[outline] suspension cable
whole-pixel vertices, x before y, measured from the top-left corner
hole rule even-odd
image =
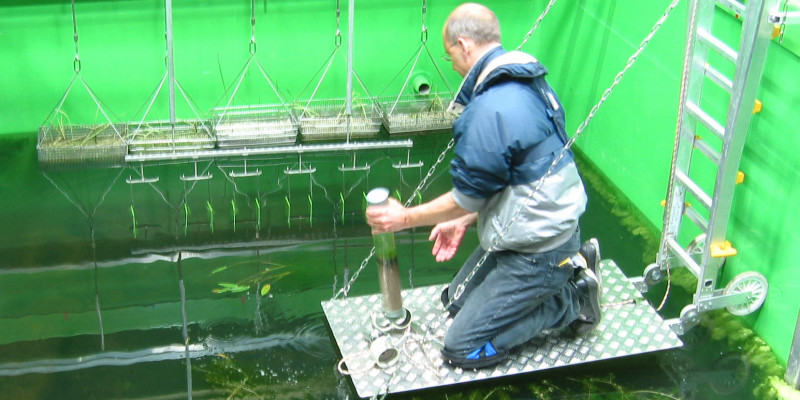
[[[335,44],[337,48],[341,46],[342,42],[342,36],[340,26],[340,21],[341,11],[340,0],[336,0],[336,9],[335,13],[336,19]]]
[[[255,30],[256,26],[255,5],[255,0],[251,0],[251,38],[249,46],[249,50],[251,55],[255,55],[256,51],[256,34]]]
[[[421,19],[421,40],[422,44],[426,44],[428,37],[428,30],[426,24],[426,22],[427,0],[423,0],[422,2]]]
[[[73,68],[76,73],[80,72],[81,68],[81,63],[79,55],[79,37],[77,27],[75,0],[71,0],[71,4],[73,27],[73,35],[75,51],[75,56],[73,62]]]
[[[525,45],[546,15],[548,14],[551,8],[557,0],[551,0],[547,5],[544,10],[537,19],[531,29],[527,33],[524,37],[522,43],[515,50],[519,50]]]

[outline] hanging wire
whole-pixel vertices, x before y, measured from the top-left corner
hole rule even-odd
[[[548,14],[551,8],[557,0],[551,0],[547,5],[544,10],[537,19],[531,29],[527,33],[524,37],[522,43],[515,50],[519,50],[525,45],[546,15]]]
[[[76,11],[75,0],[71,0],[71,6],[73,29],[73,37],[75,52],[73,60],[73,69],[75,73],[63,95],[53,110],[44,121],[42,125],[47,125],[49,121],[60,113],[63,114],[61,110],[69,95],[76,81],[80,82],[94,103],[98,110],[103,116],[108,124],[120,140],[123,140],[123,136],[106,111],[104,105],[82,77],[81,72],[81,62],[79,52],[79,37],[77,25],[77,15]]]
[[[335,47],[333,51],[329,56],[327,60],[314,75],[315,76],[319,75],[322,70],[322,75],[314,88],[299,117],[305,116],[317,92],[330,69],[336,55],[341,47],[342,42],[342,38],[340,26],[341,13],[340,4],[340,0],[336,0],[336,9],[335,13],[336,19],[336,24],[335,39],[334,41]],[[300,92],[297,99],[300,97],[311,84],[313,77]]]
[[[282,106],[287,107],[285,99],[281,94],[277,86],[270,77],[256,56],[257,49],[256,32],[256,15],[255,0],[251,0],[251,16],[250,20],[251,30],[251,36],[249,44],[249,50],[250,56],[247,62],[237,76],[237,82],[222,112],[214,123],[218,125],[222,123],[228,115],[231,105],[246,77],[254,60],[256,66],[264,79],[268,84]]]

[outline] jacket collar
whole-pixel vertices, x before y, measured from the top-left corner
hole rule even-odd
[[[500,77],[507,77],[519,79],[532,79],[547,74],[546,69],[533,57],[525,53],[517,51],[507,52],[501,46],[497,46],[485,54],[470,70],[462,82],[455,99],[451,104],[449,110],[459,112],[471,101],[486,88],[492,85],[495,80]]]
[[[461,105],[461,107],[465,106],[472,100],[474,93],[475,85],[482,70],[489,62],[502,54],[507,53],[499,44],[498,46],[490,50],[479,59],[471,68],[463,80],[455,98],[454,103]]]

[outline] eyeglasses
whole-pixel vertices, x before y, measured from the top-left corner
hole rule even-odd
[[[453,60],[449,53],[449,49],[458,45],[458,43],[457,43],[449,45],[445,49],[445,53],[442,57],[443,60],[447,62],[452,62]]]

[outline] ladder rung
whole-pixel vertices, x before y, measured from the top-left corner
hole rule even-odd
[[[669,249],[682,261],[683,265],[689,269],[692,274],[696,277],[700,276],[700,272],[701,268],[677,242],[672,237],[668,237],[666,242]]]
[[[689,190],[692,195],[699,201],[701,202],[706,209],[710,209],[712,201],[710,197],[694,182],[682,171],[676,171],[675,174],[676,178],[682,183],[685,188]]]
[[[724,139],[725,128],[704,111],[697,105],[690,101],[686,102],[687,111],[720,139]]]
[[[684,212],[687,218],[690,220],[699,228],[704,232],[706,232],[708,228],[708,220],[701,215],[692,207],[685,207]]]
[[[706,76],[713,82],[730,93],[732,90],[733,85],[732,80],[725,76],[720,72],[707,63],[705,66]]]
[[[698,137],[695,141],[695,147],[700,151],[710,160],[716,165],[719,165],[720,161],[720,156],[718,152],[714,149],[705,141]]]
[[[732,0],[717,0],[718,4],[729,9],[737,15],[740,16],[744,13],[745,7],[742,3]]]
[[[721,55],[733,63],[736,63],[738,57],[738,53],[726,44],[706,30],[702,28],[698,28],[697,34],[700,39],[711,47]]]

